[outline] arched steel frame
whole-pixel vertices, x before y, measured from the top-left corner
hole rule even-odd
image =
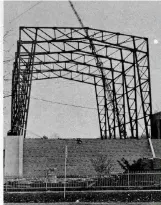
[[[75,27],[20,27],[19,34],[19,39],[17,43],[17,50],[13,69],[12,84],[11,123],[11,129],[7,135],[21,135],[26,136],[26,132],[31,90],[32,80],[38,80],[56,78],[61,78],[94,85],[95,89],[99,123],[101,139],[116,138],[137,138],[143,134],[149,136],[151,129],[151,117],[152,113],[150,75],[149,56],[148,39],[143,37],[128,35],[96,29]],[[95,50],[95,57],[92,52],[90,40],[91,40]],[[96,57],[100,59],[101,65],[96,62]],[[84,28],[88,34],[88,37],[84,32]]]

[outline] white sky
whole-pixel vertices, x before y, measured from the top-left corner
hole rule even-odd
[[[145,37],[149,38],[150,57],[151,77],[152,91],[153,111],[157,110],[161,110],[161,11],[161,2],[121,2],[95,1],[91,2],[85,1],[73,2],[85,25],[86,26],[105,30],[112,31]],[[8,30],[4,43],[4,60],[11,59],[11,62],[4,64],[4,74],[6,79],[11,79],[11,74],[14,58],[14,54],[16,51],[16,43],[18,39],[19,26],[80,26],[68,2],[69,1],[52,1],[48,2],[44,1],[38,3],[34,1],[28,2],[27,1],[11,2],[6,1],[4,4],[4,35]],[[97,110],[90,110],[59,105],[35,100],[31,98],[28,122],[28,137],[37,137],[32,133],[36,133],[39,137],[45,135],[49,137],[54,136],[56,132],[60,137],[77,138],[81,137],[92,138],[99,137],[99,131]],[[33,83],[31,95],[42,99],[90,107],[96,107],[95,92],[92,86],[65,80],[56,79],[56,80],[33,81]],[[4,136],[10,128],[11,98],[9,97],[4,99]],[[10,94],[11,90],[11,80],[4,82],[4,95]],[[158,42],[156,45],[154,42],[155,38]],[[34,7],[30,9],[33,5]]]

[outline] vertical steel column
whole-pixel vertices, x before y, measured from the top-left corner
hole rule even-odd
[[[126,77],[125,71],[126,73],[126,71],[124,67],[124,63],[122,60],[122,71],[125,75],[125,84],[126,96],[128,109],[129,119],[130,120],[131,134],[132,138],[134,138],[133,128],[132,123],[131,110],[129,100],[130,99],[128,93],[128,87]],[[123,59],[123,54],[121,49],[121,59]]]
[[[102,74],[103,87],[104,91],[104,102],[105,116],[105,135],[104,133],[105,139],[107,139],[107,108],[108,110],[107,106],[106,91],[106,85],[105,80],[105,76]],[[110,132],[110,125],[108,122],[108,126]],[[109,119],[108,120],[109,122]]]
[[[36,31],[35,34],[35,38],[32,45],[31,54],[29,65],[29,79],[28,84],[29,82],[28,87],[27,96],[28,94],[26,107],[27,113],[26,111],[26,116],[23,116],[27,118],[25,120],[24,133],[24,138],[26,135],[27,122],[28,116],[29,107],[30,99],[31,91],[32,79],[33,67],[34,61],[34,57],[36,48],[37,32],[38,32],[36,28],[35,27]]]
[[[121,126],[119,117],[119,113],[118,109],[117,100],[115,87],[115,83],[114,80],[115,82],[114,73],[112,62],[112,60],[110,60],[110,63],[111,67],[110,65],[112,74],[113,89],[114,96],[112,97],[114,97],[113,102],[114,108],[116,115],[118,123],[119,135],[121,140]],[[115,128],[115,134],[116,132],[116,126]],[[116,136],[115,137],[116,139]]]
[[[135,137],[138,138],[139,137],[138,134],[138,116],[139,118],[138,114],[137,101],[138,100],[137,97],[137,82],[136,67],[136,60],[134,52],[133,53],[133,58],[134,66],[133,64],[134,68],[134,85],[135,99],[134,98],[135,102],[135,120],[134,118],[135,122],[136,129],[135,132]],[[133,38],[133,46],[134,44],[134,36]]]
[[[149,121],[150,134],[152,137],[152,127],[151,129],[152,123],[152,100],[151,91],[151,87],[150,72],[150,65],[149,50],[149,45],[148,38],[146,39],[147,47],[147,57],[148,69],[147,67],[148,71],[148,76],[149,90],[149,100],[150,114],[149,118],[150,122]],[[150,137],[149,134],[148,137]]]
[[[108,108],[106,107],[107,103],[106,105],[107,102],[105,101],[106,97],[103,95],[105,95],[105,91],[103,86],[100,88],[103,89],[99,92],[98,93],[97,83],[95,77],[94,78],[94,83],[95,87],[96,99],[97,103],[98,115],[100,127],[101,135],[101,139],[107,139],[107,122],[108,124],[109,131],[109,135],[111,138],[110,126],[109,122],[109,118],[107,118]],[[101,98],[101,101],[97,100],[100,98]],[[100,104],[103,102],[103,105]],[[103,114],[102,112],[103,110]]]
[[[104,137],[103,136],[101,124],[100,114],[99,107],[98,98],[97,89],[97,85],[95,77],[94,78],[94,82],[95,90],[96,98],[97,106],[98,116],[99,124],[101,139],[103,140]]]
[[[135,40],[134,41],[134,55],[136,60],[136,64],[138,77],[140,92],[141,99],[143,114],[144,122],[146,134],[148,138],[148,126],[146,116],[144,104],[143,92],[141,82],[141,78],[139,70],[140,69],[139,66],[138,61],[137,50]]]
[[[123,67],[122,72],[122,82],[123,96],[123,106],[122,104],[123,108],[123,122],[124,134],[124,138],[128,137],[127,136],[126,129],[126,114],[125,110],[126,112],[125,105],[125,72]]]
[[[12,86],[12,97],[11,114],[11,129],[8,133],[8,135],[19,135],[20,133],[19,122],[20,121],[19,116],[18,105],[19,107],[19,81],[20,79],[18,69],[18,60],[20,48],[19,47],[19,42],[17,42],[17,52],[15,57],[15,61],[13,65],[14,67],[12,73],[13,71]]]

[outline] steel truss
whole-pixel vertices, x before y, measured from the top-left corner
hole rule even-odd
[[[61,78],[94,85],[95,88],[101,139],[114,138],[137,138],[143,134],[148,136],[151,129],[151,116],[152,112],[151,99],[149,56],[148,39],[136,36],[128,35],[89,28],[63,27],[20,27],[19,36],[19,40],[17,43],[17,50],[13,69],[12,86],[11,128],[8,135],[21,135],[26,136],[26,132],[28,115],[30,98],[32,80],[38,80],[56,78]],[[94,44],[95,53],[92,52],[91,44]],[[88,35],[85,34],[84,29],[85,29]]]

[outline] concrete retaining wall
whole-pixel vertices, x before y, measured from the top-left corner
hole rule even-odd
[[[23,175],[23,137],[21,136],[9,136],[5,137],[5,166],[4,171],[5,176],[12,177],[22,177]]]
[[[91,163],[91,158],[96,158],[99,152],[108,157],[106,158],[112,159],[114,165],[114,169],[113,171],[117,172],[122,171],[117,161],[123,157],[130,161],[131,163],[141,157],[152,157],[149,144],[147,139],[143,139],[137,140],[137,139],[115,140],[117,139],[110,140],[90,139],[82,139],[82,144],[77,144],[76,139],[24,139],[23,166],[24,176],[41,176],[45,175],[45,170],[49,168],[57,168],[57,175],[64,175],[64,157],[65,147],[67,144],[68,148],[67,171],[67,175],[96,175],[93,167]],[[161,140],[157,139],[152,140],[156,154],[156,157],[161,157]]]

